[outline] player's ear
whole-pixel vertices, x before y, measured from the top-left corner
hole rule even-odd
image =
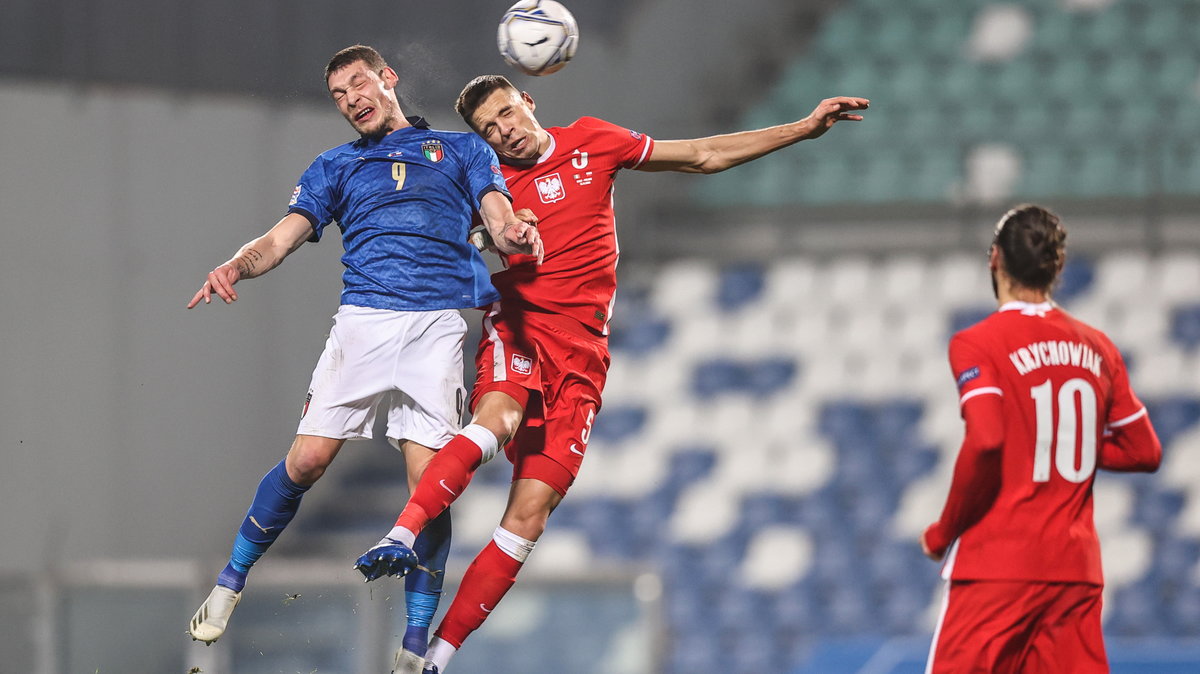
[[[530,94],[525,91],[521,91],[521,98],[523,100],[532,112],[536,109],[536,104],[534,100]]]
[[[380,72],[380,76],[384,83],[386,89],[394,89],[398,81],[398,74],[390,67],[386,67]]]
[[[992,244],[989,253],[989,270],[994,272],[1001,269],[1002,261],[1002,256],[998,245]]]

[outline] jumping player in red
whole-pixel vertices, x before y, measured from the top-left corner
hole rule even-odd
[[[974,326],[955,334],[948,349],[966,430],[942,517],[922,534],[921,547],[934,560],[946,559],[942,575],[948,582],[943,609],[931,648],[926,673],[975,672],[1041,674],[1109,672],[1101,631],[1102,570],[1099,543],[1093,521],[1094,470],[1155,471],[1161,461],[1161,446],[1143,405],[1132,392],[1120,352],[1103,333],[1071,317],[1051,302],[1050,293],[1065,260],[1065,232],[1056,215],[1038,206],[1026,205],[1009,210],[998,223],[989,260],[999,310]]]
[[[418,563],[411,549],[415,535],[464,491],[476,468],[503,448],[515,467],[509,502],[492,540],[469,567],[456,596],[426,653],[425,672],[438,674],[472,631],[479,627],[511,585],[545,527],[548,517],[573,483],[583,459],[609,364],[607,336],[616,286],[617,244],[612,200],[614,180],[619,169],[713,173],[733,167],[799,141],[818,137],[840,120],[861,120],[867,99],[842,97],[823,100],[808,118],[776,127],[692,140],[663,141],[587,116],[566,127],[544,128],[536,121],[534,100],[500,76],[482,76],[467,84],[455,107],[464,120],[497,151],[515,207],[535,211],[547,254],[540,267],[527,255],[502,255],[506,268],[492,277],[502,299],[487,310],[472,401],[473,422],[436,454],[389,535],[355,564],[369,581],[384,575],[404,575]],[[420,659],[402,650],[397,653],[396,672],[417,672]]]

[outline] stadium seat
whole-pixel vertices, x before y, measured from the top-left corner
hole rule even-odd
[[[1175,307],[1172,313],[1170,333],[1172,340],[1182,348],[1193,351],[1200,347],[1200,303]]]
[[[717,283],[716,294],[716,304],[722,310],[728,312],[735,311],[752,302],[761,295],[764,284],[764,273],[761,266],[754,264],[740,264],[722,269]]]

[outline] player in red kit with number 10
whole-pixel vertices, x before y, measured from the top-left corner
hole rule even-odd
[[[1161,446],[1142,403],[1134,396],[1120,352],[1103,333],[1069,316],[1050,301],[1050,292],[1065,261],[1065,232],[1055,214],[1033,204],[1010,209],[998,224],[988,258],[1000,310],[952,338],[949,351],[966,429],[943,514],[920,538],[925,553],[935,560],[946,559],[942,573],[948,584],[926,671],[930,673],[987,672],[1022,674],[1087,674],[1109,671],[1101,631],[1102,572],[1099,542],[1093,521],[1093,485],[1095,470],[1156,471],[1161,459]]]
[[[424,671],[443,674],[450,657],[504,595],[543,531],[548,518],[575,479],[584,456],[609,364],[607,334],[616,288],[617,243],[612,199],[615,176],[621,169],[715,173],[800,141],[818,137],[839,121],[863,119],[857,112],[868,107],[867,99],[844,97],[823,100],[810,116],[790,124],[692,140],[655,141],[645,135],[587,116],[566,127],[542,128],[534,116],[535,101],[501,76],[483,76],[469,82],[455,106],[465,121],[497,151],[515,207],[535,212],[547,255],[540,268],[529,255],[502,255],[506,268],[492,277],[502,299],[487,310],[472,401],[473,421],[435,456],[389,535],[359,559],[357,566],[369,581],[387,574],[404,575],[418,563],[411,551],[413,536],[462,492],[477,467],[503,448],[515,467],[509,501],[493,539],[469,567],[454,600],[429,647]],[[401,651],[395,671],[413,673],[417,658]]]

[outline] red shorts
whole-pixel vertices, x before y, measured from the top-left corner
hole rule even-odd
[[[1059,583],[1024,581],[951,581],[946,591],[942,612],[933,640],[927,672],[935,674],[991,673],[1034,674],[1088,674],[1109,672],[1101,628],[1102,586],[1084,583]]]
[[[571,319],[552,314],[501,308],[501,303],[494,303],[485,315],[481,342],[476,358],[477,376],[471,400],[472,411],[483,393],[519,386],[530,392],[523,420],[513,440],[504,450],[514,466],[513,480],[528,478],[543,481],[564,496],[578,474],[596,414],[601,407],[601,394],[610,362],[606,338],[594,334]]]

